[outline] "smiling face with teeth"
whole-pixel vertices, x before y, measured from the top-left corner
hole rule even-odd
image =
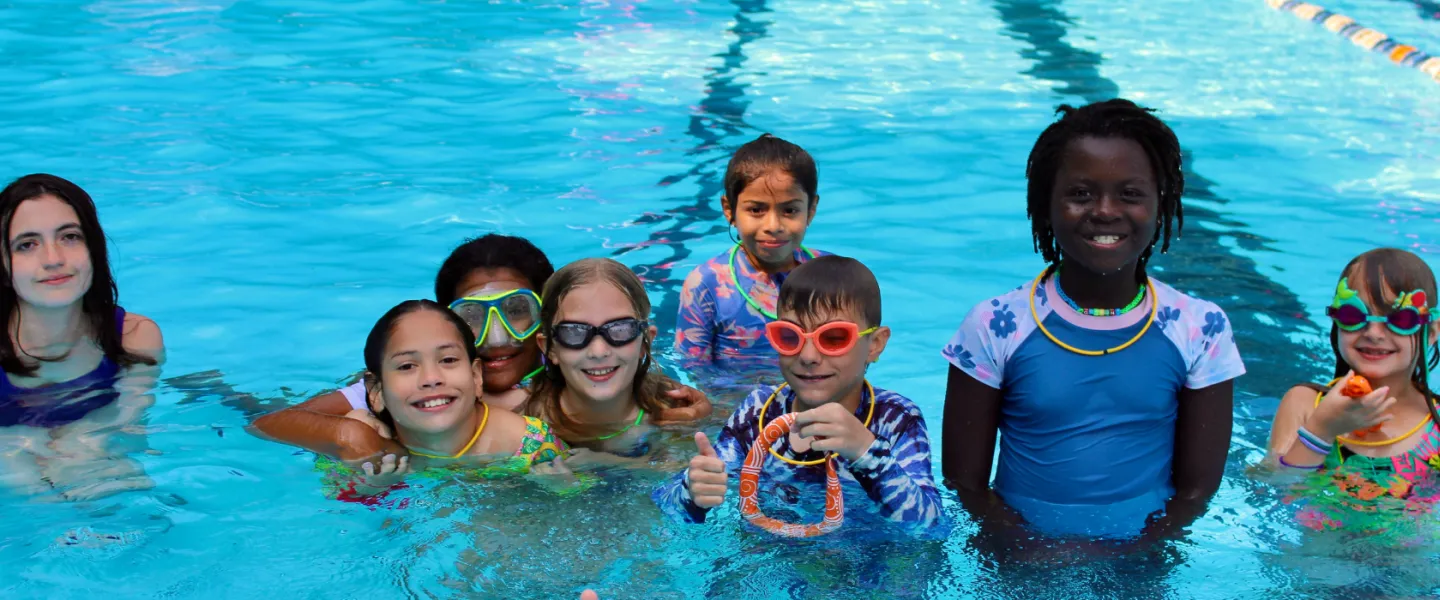
[[[374,413],[388,413],[402,441],[408,437],[433,436],[465,429],[473,419],[477,408],[477,392],[483,376],[478,361],[471,361],[466,342],[457,330],[454,320],[434,310],[419,310],[401,316],[394,321],[382,355],[378,385],[370,385],[370,407]],[[473,432],[467,428],[463,435]]]
[[[1155,171],[1145,150],[1139,143],[1124,137],[1099,137],[1087,136],[1076,139],[1065,148],[1053,185],[1049,216],[1051,228],[1069,271],[1077,268],[1101,276],[1133,273],[1142,255],[1157,240],[1158,228],[1159,194]]]
[[[786,382],[794,390],[797,404],[792,410],[799,412],[834,402],[844,403],[852,411],[860,405],[862,388],[868,364],[878,359],[888,341],[889,327],[880,327],[876,332],[858,338],[852,348],[842,356],[830,356],[819,352],[813,341],[806,341],[798,354],[788,356],[779,354],[779,364]],[[871,328],[859,307],[851,305],[840,311],[818,310],[808,315],[798,315],[796,311],[782,309],[778,316],[780,320],[795,323],[808,332],[827,323],[841,321],[855,323],[861,331]]]
[[[634,385],[644,349],[652,334],[648,333],[620,347],[611,346],[603,335],[595,335],[583,349],[571,349],[554,342],[547,345],[548,356],[559,368],[565,380],[565,391],[578,401],[593,405],[634,404]],[[577,323],[598,326],[629,317],[644,320],[649,315],[637,315],[633,303],[621,289],[607,281],[597,281],[573,287],[559,302],[553,323]]]
[[[479,349],[484,376],[485,392],[491,394],[502,394],[516,386],[540,364],[540,351],[534,335],[520,343],[510,337],[503,327],[495,324]],[[456,290],[456,297],[479,296],[518,289],[539,290],[526,276],[516,269],[502,267],[498,268],[481,268],[470,271],[460,282]],[[477,336],[481,332],[472,330]]]
[[[1334,345],[1345,365],[1370,380],[1374,386],[1391,385],[1393,389],[1403,386],[1416,370],[1421,340],[1419,334],[1409,335],[1398,334],[1381,322],[1369,322],[1362,328],[1354,332],[1333,327]],[[1364,303],[1371,314],[1386,315],[1393,307],[1398,293],[1385,282],[1382,268],[1372,271],[1363,259],[1354,263],[1347,272],[1348,285]],[[1428,324],[1427,343],[1434,345],[1440,330],[1440,323]],[[1416,283],[1407,281],[1406,284],[1430,288],[1430,281]],[[1372,285],[1381,288],[1379,294],[1371,293]]]

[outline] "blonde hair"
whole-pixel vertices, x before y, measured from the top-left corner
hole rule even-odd
[[[582,441],[593,439],[608,432],[604,427],[575,422],[561,407],[561,395],[567,384],[561,369],[548,355],[553,340],[552,330],[561,303],[575,288],[594,283],[610,283],[629,299],[635,318],[648,322],[651,306],[642,281],[626,266],[609,258],[588,258],[573,262],[555,272],[543,289],[540,330],[546,336],[541,349],[545,356],[544,373],[536,378],[525,412],[549,422],[562,439]],[[671,404],[666,392],[673,388],[673,382],[659,373],[652,373],[651,335],[646,327],[640,339],[642,357],[631,392],[637,405],[650,414],[657,415]]]

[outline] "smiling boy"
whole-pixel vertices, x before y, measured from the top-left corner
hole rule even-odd
[[[938,491],[933,481],[928,434],[922,413],[912,401],[892,391],[872,387],[865,377],[869,364],[878,360],[891,334],[881,323],[880,290],[872,271],[854,259],[832,255],[815,258],[797,267],[782,285],[778,300],[778,319],[766,325],[766,336],[780,356],[779,363],[786,383],[779,386],[763,385],[754,390],[727,421],[713,447],[703,432],[695,434],[699,452],[687,468],[656,490],[652,497],[665,514],[686,522],[704,522],[708,510],[724,502],[731,473],[739,470],[747,453],[765,426],[785,414],[796,413],[793,431],[771,448],[783,459],[766,458],[760,478],[761,498],[791,489],[824,487],[826,453],[835,453],[842,485],[859,485],[874,502],[884,519],[922,528],[936,525],[942,518]]]

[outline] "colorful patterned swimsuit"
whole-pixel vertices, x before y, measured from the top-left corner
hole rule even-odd
[[[778,357],[764,336],[764,328],[769,319],[746,300],[737,287],[743,286],[750,298],[766,310],[775,311],[778,292],[787,274],[770,275],[756,269],[742,252],[735,257],[733,272],[731,268],[731,253],[729,249],[699,266],[685,279],[682,287],[676,332],[675,347],[687,367],[711,364],[728,369],[760,364],[774,366]],[[804,263],[810,257],[798,249],[795,254],[796,263]],[[824,256],[825,252],[812,250],[816,256]]]
[[[1340,442],[1326,457],[1321,470],[1306,479],[1286,501],[1302,504],[1296,518],[1305,526],[1316,531],[1341,529],[1372,534],[1389,533],[1411,541],[1435,535],[1434,527],[1428,524],[1430,510],[1440,499],[1440,429],[1432,422],[1414,448],[1399,455],[1387,457],[1368,457],[1356,454]]]
[[[876,438],[866,453],[854,462],[838,458],[837,470],[843,485],[860,487],[877,506],[882,518],[914,528],[929,531],[941,531],[948,525],[941,510],[940,496],[933,479],[928,435],[923,415],[914,402],[898,394],[876,387],[875,392],[875,412],[869,428]],[[775,386],[761,385],[749,395],[726,422],[713,446],[733,479],[738,476],[748,451],[763,430],[758,422],[760,410],[775,390]],[[767,497],[796,498],[799,488],[822,489],[825,483],[825,466],[796,467],[770,457],[764,464],[760,479],[762,501]],[[655,490],[651,498],[665,514],[679,522],[704,523],[708,510],[696,505],[688,494],[683,470]],[[794,392],[787,388],[775,400],[766,412],[767,423],[793,410]],[[787,435],[773,447],[781,454],[803,461],[824,457],[820,452],[797,452],[791,449]],[[863,423],[869,410],[870,396],[865,392],[856,416]]]
[[[527,474],[533,465],[550,462],[568,457],[570,452],[564,441],[556,437],[548,424],[536,417],[525,416],[526,431],[516,452],[508,458],[479,466],[458,464],[430,467],[416,473],[421,476],[434,476],[460,472],[488,479],[494,479]],[[321,455],[317,459],[315,467],[325,473],[322,485],[326,496],[344,501],[375,505],[386,493],[373,496],[361,496],[354,491],[353,479],[362,472],[333,458]],[[401,483],[390,489],[405,489],[405,484]]]

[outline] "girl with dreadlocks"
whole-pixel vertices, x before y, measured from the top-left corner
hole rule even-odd
[[[1189,296],[1147,276],[1146,265],[1156,245],[1167,252],[1172,230],[1181,227],[1183,182],[1180,147],[1173,131],[1147,109],[1118,98],[1077,108],[1060,106],[1061,119],[1042,132],[1027,162],[1028,208],[1036,248],[1048,264],[1031,283],[975,306],[942,353],[950,364],[943,427],[943,471],[949,485],[959,490],[963,505],[979,516],[1007,517],[1011,508],[1033,527],[1046,534],[1128,537],[1139,533],[1150,516],[1165,509],[1162,528],[1198,516],[1220,483],[1230,439],[1233,380],[1245,372],[1224,312],[1214,304]],[[1002,433],[993,493],[989,484],[997,430]]]
[[[1275,417],[1269,442],[1271,464],[1285,471],[1319,471],[1319,483],[1326,493],[1313,495],[1299,514],[1302,523],[1315,529],[1341,527],[1378,528],[1354,520],[1358,517],[1389,519],[1401,509],[1413,514],[1416,508],[1440,501],[1439,489],[1417,490],[1416,485],[1440,473],[1440,439],[1434,393],[1428,386],[1428,372],[1440,363],[1436,342],[1440,326],[1432,320],[1429,299],[1437,294],[1434,273],[1417,255],[1399,249],[1381,248],[1364,253],[1346,265],[1327,313],[1333,323],[1329,339],[1336,360],[1335,379],[1326,385],[1302,384],[1288,390]],[[1333,494],[1332,485],[1345,493]]]

